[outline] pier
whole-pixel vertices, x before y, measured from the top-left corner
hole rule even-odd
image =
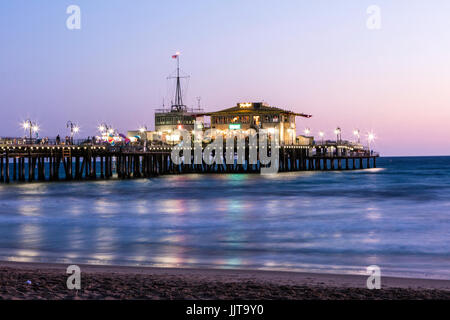
[[[174,146],[152,146],[145,148],[132,146],[84,145],[28,145],[8,144],[0,146],[0,182],[5,183],[13,182],[54,181],[72,181],[79,180],[149,178],[161,175],[192,173],[259,173],[264,166],[258,161],[252,165],[249,161],[249,148],[246,147],[244,160],[239,164],[235,159],[234,164],[206,164],[203,160],[201,164],[194,164],[193,154],[190,164],[175,165],[171,159],[171,153]],[[277,147],[275,152],[279,152],[278,172],[313,171],[358,170],[376,167],[376,160],[379,155],[368,150],[355,152],[350,147],[343,145],[316,145],[310,146],[289,145]],[[223,154],[218,156],[225,160],[225,146],[221,150]],[[265,152],[274,152],[269,147]],[[237,154],[237,146],[234,153]]]

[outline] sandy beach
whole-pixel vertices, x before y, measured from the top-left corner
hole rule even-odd
[[[35,263],[0,262],[0,299],[155,299],[159,300],[174,299],[291,299],[299,300],[324,299],[450,299],[450,280],[440,280],[382,277],[382,288],[378,290],[367,290],[366,285],[367,276],[304,273],[271,271],[161,268],[81,265],[81,290],[68,290],[66,286],[67,275],[66,271],[67,265],[59,264]]]

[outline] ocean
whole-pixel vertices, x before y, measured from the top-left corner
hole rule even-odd
[[[378,168],[352,171],[280,173],[276,175],[240,174],[199,174],[171,175],[148,179],[42,183],[0,184],[0,260],[11,261],[168,267],[227,268],[298,271],[347,274],[366,274],[366,266],[379,265],[382,275],[425,278],[450,279],[450,157],[384,157],[377,160]]]

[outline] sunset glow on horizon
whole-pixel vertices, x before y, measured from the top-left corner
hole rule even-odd
[[[316,139],[336,139],[335,128],[342,127],[342,138],[353,141],[358,138],[354,131],[359,130],[359,138],[365,145],[373,134],[371,145],[383,155],[450,155],[450,62],[450,2],[445,0],[427,1],[303,1],[183,1],[166,2],[137,0],[132,2],[123,0],[93,1],[84,0],[58,1],[43,0],[34,2],[18,0],[0,3],[0,35],[2,42],[0,53],[0,101],[1,105],[0,136],[24,136],[23,122],[29,118],[39,124],[39,136],[68,135],[66,123],[70,119],[80,126],[84,136],[97,134],[99,124],[106,123],[121,132],[141,128],[145,122],[149,129],[154,129],[154,111],[172,100],[173,84],[166,79],[176,68],[176,61],[170,57],[179,52],[182,73],[191,76],[186,80],[184,102],[190,107],[197,107],[197,97],[201,97],[201,105],[208,112],[235,106],[237,102],[262,101],[280,108],[313,115],[311,119],[297,118],[297,134],[315,135]],[[81,8],[81,30],[66,29],[66,8],[73,3]],[[366,24],[369,14],[365,11],[373,3],[381,8],[381,29],[371,31]]]

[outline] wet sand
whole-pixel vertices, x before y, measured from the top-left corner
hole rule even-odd
[[[303,300],[308,299],[340,299],[441,299],[450,300],[450,280],[440,280],[382,277],[380,290],[370,290],[366,288],[367,276],[305,273],[272,271],[234,270],[161,268],[81,265],[81,290],[69,290],[66,286],[67,277],[66,270],[68,265],[40,263],[0,262],[0,299],[165,299],[270,299],[274,300],[283,299]]]

